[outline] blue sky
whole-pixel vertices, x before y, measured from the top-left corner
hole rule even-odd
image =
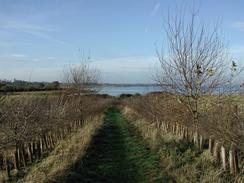
[[[146,83],[151,82],[151,75],[157,62],[155,55],[156,48],[160,48],[165,38],[163,27],[163,20],[169,9],[173,13],[177,11],[177,7],[179,7],[186,3],[191,4],[193,2],[200,7],[200,16],[205,22],[210,23],[221,21],[221,25],[223,36],[228,43],[230,50],[232,56],[240,63],[244,61],[244,1],[240,0],[231,1],[227,0],[147,0],[33,0],[0,0],[0,79],[11,79],[15,78],[36,81],[43,81],[62,80],[63,69],[65,65],[78,63],[79,54],[78,49],[82,48],[85,52],[90,53],[93,62],[102,72],[104,82],[121,83]]]

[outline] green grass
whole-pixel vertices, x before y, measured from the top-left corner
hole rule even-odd
[[[87,151],[86,155],[72,166],[68,176],[61,180],[64,182],[68,183],[79,182],[89,182],[93,183],[98,182],[135,183],[165,182],[169,183],[172,182],[162,170],[159,164],[159,154],[152,151],[150,149],[143,141],[136,131],[125,121],[118,109],[112,107],[106,112],[106,116],[103,127],[94,138]]]
[[[154,127],[152,127],[152,123],[142,118],[135,113],[129,109],[125,109],[123,114],[129,122],[134,128],[138,129],[144,138],[143,140],[147,142],[151,147],[155,149],[160,158],[159,163],[160,161],[162,171],[166,172],[166,175],[173,178],[175,182],[180,183],[184,183],[188,182],[197,183],[197,182],[202,183],[229,183],[234,182],[234,176],[230,175],[229,171],[224,171],[221,167],[221,162],[216,162],[213,157],[208,150],[200,151],[198,149],[192,142],[179,138],[178,136],[171,133],[166,133]]]

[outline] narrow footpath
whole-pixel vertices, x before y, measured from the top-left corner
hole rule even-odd
[[[103,127],[98,132],[93,141],[88,148],[85,156],[73,165],[68,176],[66,177],[64,182],[69,183],[135,183],[166,182],[168,183],[172,181],[167,179],[159,165],[159,156],[150,149],[143,141],[139,135],[123,118],[119,110],[114,107],[107,110]]]

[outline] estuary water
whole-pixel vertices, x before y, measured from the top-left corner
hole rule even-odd
[[[145,94],[150,92],[159,91],[160,91],[161,88],[158,86],[149,85],[143,86],[135,86],[131,85],[129,86],[105,86],[101,87],[100,91],[98,92],[101,94],[108,94],[114,96],[118,96],[122,94]]]

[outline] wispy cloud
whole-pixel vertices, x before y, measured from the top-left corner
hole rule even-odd
[[[160,3],[156,3],[153,8],[150,14],[152,16],[156,16],[157,13],[160,7]]]
[[[155,61],[155,57],[151,56],[153,57],[123,57],[108,59],[101,59],[94,61],[94,64],[98,65],[96,66],[100,66],[103,68],[114,70],[114,68],[124,68],[129,66],[130,70],[134,71],[137,70],[144,70],[148,69],[149,66]]]
[[[54,31],[54,29],[51,29],[45,26],[37,25],[29,23],[27,23],[20,21],[14,21],[6,19],[0,19],[0,27],[2,30],[13,31],[13,30],[15,31],[27,33],[34,35],[44,35]]]
[[[48,64],[49,67],[50,65],[50,60],[52,63],[52,67],[55,63],[59,63],[55,65],[55,67],[61,63],[65,62],[64,60],[58,59],[55,57],[50,56],[46,57],[40,57],[32,55],[22,54],[16,53],[12,53],[10,54],[0,54],[0,63],[3,64],[7,64],[6,67],[8,67],[8,65],[17,64],[34,64],[36,66],[35,64],[40,64],[44,63]]]
[[[152,69],[156,66],[157,62],[155,56],[150,56],[152,57],[126,57],[107,59],[101,59],[94,62],[92,64],[100,69],[104,75],[104,80],[108,82],[121,82],[130,81],[136,83],[145,82],[143,83],[151,82],[152,74]]]
[[[10,54],[11,57],[25,57],[27,55],[21,54]]]
[[[53,31],[54,30],[46,27],[31,24],[21,23],[11,22],[7,21],[7,22],[2,23],[2,27],[5,28],[9,29],[24,30],[40,31],[45,31],[45,32],[49,31]]]
[[[0,57],[2,59],[18,59],[27,58],[27,55],[16,53],[13,53],[9,54],[1,54]]]
[[[149,17],[152,18],[156,16],[160,8],[161,4],[159,3],[155,3],[150,13]],[[144,32],[147,33],[149,32],[150,23],[149,21],[148,26],[147,24],[144,28]]]
[[[33,24],[21,22],[16,22],[4,19],[0,21],[0,27],[2,30],[6,30],[7,32],[12,31],[16,31],[27,34],[37,37],[55,42],[59,44],[65,45],[71,47],[73,46],[69,43],[65,41],[58,39],[51,35],[54,35],[56,30],[52,28],[44,26]]]
[[[53,60],[57,58],[54,57],[47,57],[47,60]]]
[[[236,21],[238,22],[234,22],[232,25],[232,27],[241,31],[244,31],[244,21]]]
[[[61,81],[62,79],[62,75],[63,69],[62,67],[48,68],[43,68],[39,67],[39,68],[30,67],[26,67],[23,69],[15,68],[1,69],[0,67],[1,74],[0,72],[0,77],[6,79],[12,80],[15,78],[28,81],[53,81],[57,80]]]

